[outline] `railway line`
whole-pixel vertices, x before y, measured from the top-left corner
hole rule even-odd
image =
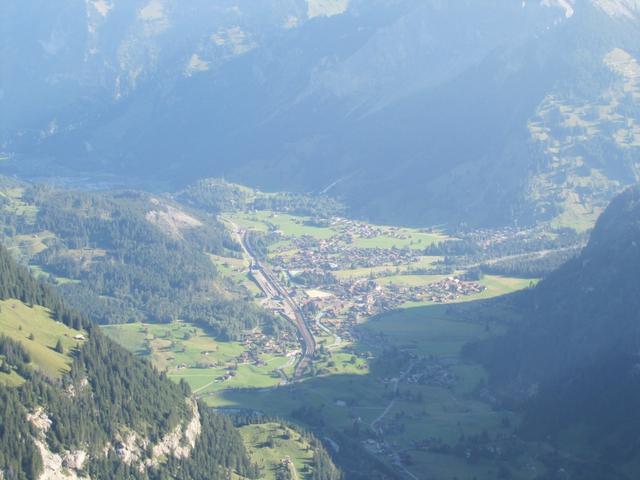
[[[315,354],[316,346],[315,339],[312,334],[307,319],[297,303],[292,299],[287,290],[280,282],[270,269],[258,256],[255,252],[246,231],[242,231],[236,227],[236,231],[242,247],[245,252],[252,262],[251,268],[254,279],[262,291],[268,298],[275,299],[280,299],[284,305],[285,314],[297,328],[300,341],[302,354],[296,365],[294,372],[293,380],[296,381],[301,379],[305,371],[310,365]]]

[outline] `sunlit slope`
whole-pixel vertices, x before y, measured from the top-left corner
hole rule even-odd
[[[65,372],[69,371],[72,361],[71,352],[83,343],[86,333],[70,328],[63,324],[52,319],[51,313],[48,309],[38,306],[30,307],[17,300],[8,299],[0,302],[0,334],[7,336],[21,344],[30,355],[33,367],[51,377],[59,377]],[[59,340],[62,347],[62,353],[55,350]],[[3,378],[0,373],[0,380]]]

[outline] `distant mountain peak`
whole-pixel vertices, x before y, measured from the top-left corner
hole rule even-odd
[[[640,12],[640,0],[591,0],[591,3],[608,15],[612,17],[632,19],[637,19]],[[566,18],[570,18],[575,14],[577,0],[541,0],[540,5],[548,7],[554,7],[562,9]],[[523,0],[523,7],[526,7],[526,0]]]
[[[107,17],[114,5],[106,0],[87,0],[87,8],[93,7],[102,17]]]
[[[564,12],[566,18],[570,18],[575,14],[574,5],[574,0],[542,0],[541,5],[549,7],[556,7],[561,8]],[[524,1],[523,6],[527,4]]]
[[[637,19],[640,12],[640,0],[592,0],[593,4],[612,17],[625,17],[631,19]]]
[[[349,0],[307,0],[308,8],[308,18],[322,17],[323,16],[328,17],[344,13],[348,8],[349,4]]]

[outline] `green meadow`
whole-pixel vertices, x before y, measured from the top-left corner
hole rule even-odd
[[[309,218],[268,211],[258,211],[256,212],[245,212],[241,213],[227,214],[235,223],[247,229],[265,232],[276,230],[281,232],[284,236],[291,237],[300,237],[306,235],[319,239],[329,239],[338,232],[330,228],[318,227],[304,224]]]
[[[249,293],[255,296],[260,296],[260,290],[255,283],[250,278],[248,274],[248,268],[249,264],[248,260],[230,257],[226,257],[210,254],[207,255],[215,266],[218,272],[224,277],[228,279],[233,283],[246,288]]]
[[[168,377],[178,381],[182,379],[186,380],[197,395],[205,398],[212,393],[222,390],[236,388],[270,388],[278,385],[284,380],[277,370],[282,370],[287,376],[293,372],[293,360],[287,357],[258,353],[262,364],[258,365],[248,362],[239,362],[238,357],[248,350],[241,342],[219,342],[201,328],[181,322],[175,322],[168,324],[143,324],[139,323],[105,326],[102,331],[129,350],[152,361],[161,370],[166,371]],[[230,372],[234,375],[223,382],[219,379]]]
[[[296,472],[291,472],[293,478],[306,479],[312,479],[313,450],[307,441],[297,432],[281,424],[272,422],[268,423],[243,426],[239,430],[250,457],[260,468],[260,479],[269,480],[276,480],[280,478],[277,474],[279,469],[283,468],[283,461],[287,460],[290,464],[289,468],[293,468]]]
[[[0,196],[4,197],[7,201],[5,205],[2,208],[12,215],[16,215],[23,218],[28,223],[33,223],[38,212],[37,207],[30,205],[23,201],[24,188],[20,187],[12,187],[10,188],[5,188],[0,192]]]
[[[449,478],[448,473],[453,472],[461,479],[492,479],[498,476],[497,462],[481,462],[471,466],[455,455],[442,455],[424,451],[415,446],[434,438],[452,447],[462,437],[487,433],[509,436],[520,422],[516,414],[506,411],[497,411],[474,394],[488,379],[483,367],[467,360],[461,353],[466,343],[500,333],[503,328],[496,324],[488,328],[484,321],[474,321],[475,313],[493,310],[497,319],[509,313],[484,300],[528,287],[529,281],[497,277],[485,277],[482,282],[489,288],[482,297],[455,304],[433,305],[402,309],[367,319],[362,326],[395,347],[417,358],[440,359],[455,380],[452,385],[401,383],[396,397],[382,420],[388,432],[384,437],[410,458],[409,470],[415,472],[432,471],[434,478]],[[205,398],[211,406],[249,409],[306,423],[310,428],[320,428],[329,434],[353,435],[354,427],[363,440],[374,436],[370,431],[371,423],[383,414],[393,399],[389,379],[410,367],[410,361],[391,357],[378,344],[345,346],[332,351],[327,348],[335,341],[329,337],[321,337],[318,345],[325,345],[316,364],[317,375],[298,384],[257,392],[238,390],[221,390]],[[524,466],[512,478],[529,479]],[[297,414],[303,406],[314,412],[311,417]],[[535,463],[531,457],[522,457],[513,461]]]
[[[17,300],[8,299],[0,302],[0,333],[9,337],[21,343],[30,356],[33,366],[50,377],[57,378],[69,370],[72,362],[71,351],[82,344],[83,340],[74,339],[77,335],[86,335],[86,333],[70,328],[63,324],[52,319],[50,310],[38,306],[30,307]],[[20,379],[14,375],[4,379],[9,383],[19,383]],[[64,349],[62,354],[54,350],[59,339]]]
[[[433,244],[449,239],[450,238],[441,233],[427,233],[416,229],[402,228],[382,227],[382,234],[372,238],[355,238],[353,245],[362,248],[409,248],[417,250],[423,249]]]
[[[358,327],[367,333],[365,342],[336,344],[333,335],[319,335],[318,348],[311,375],[297,384],[283,382],[283,374],[291,376],[295,359],[258,352],[260,362],[239,362],[238,358],[249,348],[239,342],[220,342],[198,327],[179,322],[163,325],[132,324],[104,327],[105,332],[131,350],[149,359],[175,381],[185,379],[200,398],[212,407],[260,411],[270,416],[290,419],[329,436],[355,435],[363,441],[376,436],[372,429],[373,422],[385,428],[385,439],[409,457],[411,472],[431,471],[435,478],[448,478],[444,475],[453,472],[461,479],[496,479],[495,464],[468,465],[461,457],[426,452],[416,446],[433,439],[452,447],[463,437],[489,432],[494,435],[510,435],[520,422],[516,414],[495,409],[477,397],[476,392],[488,379],[483,367],[470,361],[461,354],[466,343],[500,333],[501,326],[477,320],[479,314],[498,307],[487,300],[529,287],[532,281],[488,275],[479,281],[487,288],[484,292],[447,304],[407,304],[401,309],[367,319]],[[283,239],[269,246],[270,254],[287,255],[294,253],[290,239],[306,235],[322,240],[338,234],[337,229],[307,225],[304,218],[270,212],[248,212],[229,215],[233,222],[246,228],[263,232],[280,231]],[[274,425],[244,427],[243,436],[254,458],[264,463],[263,478],[273,478],[284,457],[291,457],[300,478],[304,478],[305,457],[300,457],[294,445],[284,442],[268,445],[266,439],[282,426]],[[345,270],[335,273],[339,278],[360,277],[383,273],[392,275],[376,277],[379,285],[419,286],[442,280],[446,275],[416,275],[415,270],[428,268],[441,258],[421,256],[413,264],[398,266],[387,265],[371,269]],[[416,230],[378,227],[383,234],[369,239],[355,238],[353,244],[365,248],[407,247],[420,250],[433,243],[448,238],[443,235]],[[247,259],[209,256],[223,276],[257,294],[255,287],[246,276]],[[400,382],[398,392],[394,391],[395,380],[416,365],[425,369],[424,362],[441,366],[452,381]],[[498,308],[494,313],[497,319],[506,313]]]

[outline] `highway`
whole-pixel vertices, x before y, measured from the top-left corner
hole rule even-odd
[[[258,258],[248,238],[246,231],[243,231],[236,227],[236,233],[243,249],[252,262],[252,272],[255,280],[265,295],[269,298],[275,298],[279,297],[284,304],[286,316],[293,322],[298,330],[299,337],[301,344],[302,354],[294,370],[294,381],[301,379],[306,369],[311,363],[315,353],[316,345],[315,340],[308,325],[307,320],[299,306],[290,296],[286,288],[284,288],[268,266]]]

